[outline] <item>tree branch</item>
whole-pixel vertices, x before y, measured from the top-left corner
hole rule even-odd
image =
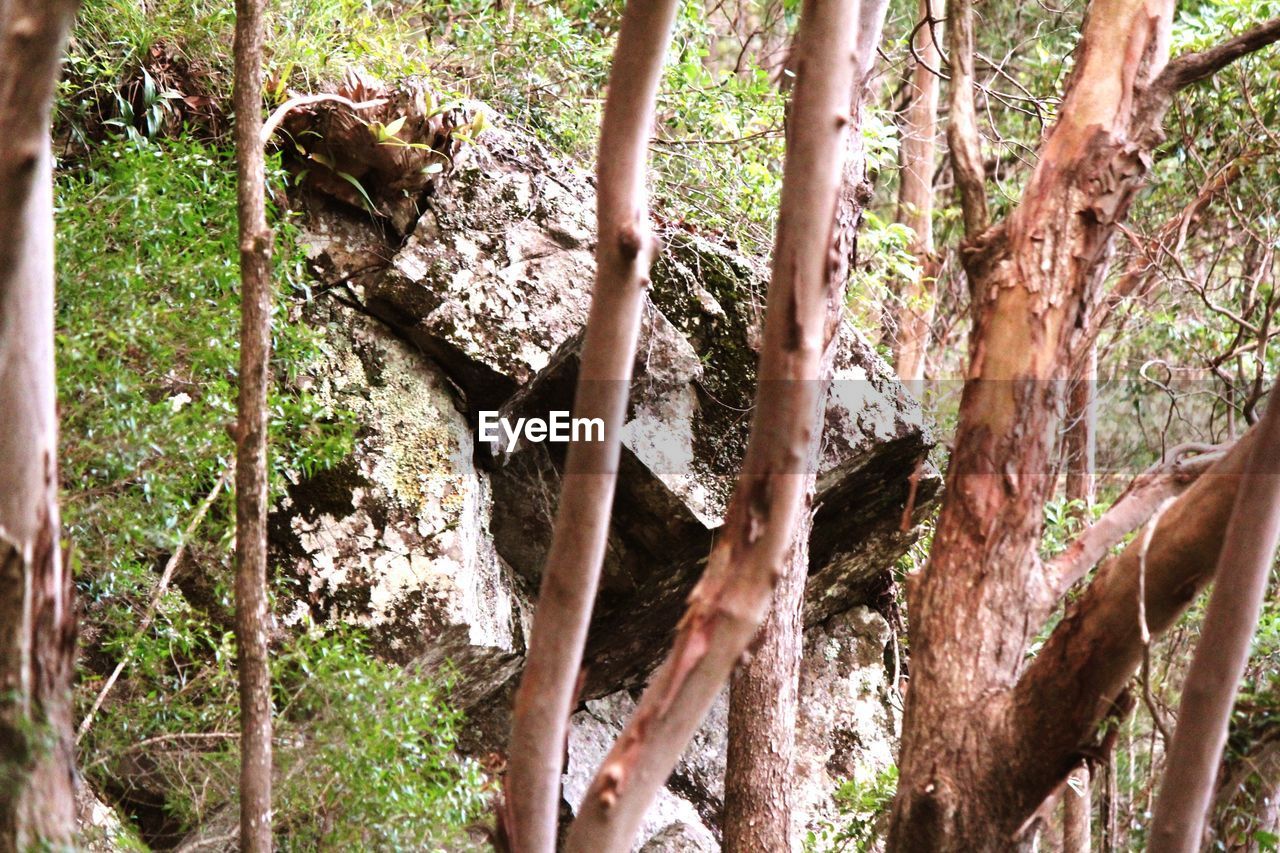
[[[985,188],[985,167],[983,162],[973,94],[974,84],[974,26],[971,0],[949,0],[946,38],[952,69],[949,98],[949,122],[947,135],[962,212],[966,237],[973,240],[990,224]]]
[[[1011,807],[1028,815],[1057,787],[1081,755],[1087,755],[1101,719],[1141,663],[1143,649],[1138,614],[1139,567],[1144,545],[1139,537],[1104,565],[1081,597],[1072,606],[1013,688],[997,753],[1002,758],[998,767],[989,768],[993,789],[1008,797]],[[1163,513],[1146,550],[1145,615],[1151,635],[1160,635],[1176,621],[1212,577],[1223,542],[1237,487],[1258,437],[1256,428],[1247,432]]]
[[[832,344],[844,304],[844,277],[835,275],[841,250],[837,212],[846,137],[857,132],[858,109],[871,69],[887,3],[883,0],[805,2],[795,51],[797,74],[771,282],[769,287],[754,420],[741,473],[705,573],[692,593],[670,654],[653,677],[636,710],[587,791],[567,840],[567,852],[626,850],[649,805],[764,619],[813,481],[822,408],[831,367]]]
[[[676,0],[631,1],[627,4],[617,42],[602,125],[598,166],[596,278],[581,355],[574,407],[575,417],[599,418],[604,425],[603,441],[573,441],[568,448],[563,484],[535,612],[524,673],[515,698],[504,805],[499,814],[510,817],[503,828],[519,853],[551,853],[556,847],[560,779],[569,717],[576,698],[582,656],[605,550],[616,483],[622,432],[654,244],[649,228],[645,186],[648,147],[659,80],[675,16]]]
[[[1238,489],[1215,574],[1216,578],[1193,661],[1184,683],[1177,728],[1166,760],[1166,772],[1157,802],[1150,835],[1153,849],[1194,853],[1200,846],[1239,682],[1248,661],[1250,644],[1258,623],[1280,533],[1280,481],[1277,477],[1277,462],[1280,455],[1280,405],[1271,404],[1263,418],[1259,435]]]
[[[1068,547],[1045,565],[1045,582],[1051,588],[1047,596],[1057,603],[1073,584],[1082,578],[1105,557],[1108,550],[1146,522],[1161,504],[1182,492],[1224,454],[1220,449],[1193,446],[1171,450],[1167,461],[1154,465],[1134,479],[1125,492],[1100,519],[1088,527]],[[1186,454],[1201,451],[1188,458]]]
[[[1280,18],[1274,18],[1220,44],[1205,50],[1179,56],[1171,60],[1153,83],[1153,88],[1161,88],[1172,93],[1206,79],[1236,60],[1280,40]]]

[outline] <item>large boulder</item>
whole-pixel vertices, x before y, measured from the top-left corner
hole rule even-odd
[[[336,469],[295,484],[272,518],[276,562],[297,585],[286,618],[351,621],[367,626],[386,657],[457,670],[457,700],[469,713],[468,749],[501,752],[509,722],[509,700],[522,663],[523,641],[550,539],[563,462],[563,445],[477,441],[479,412],[497,409],[514,418],[570,408],[594,270],[591,180],[547,156],[536,144],[514,133],[489,129],[475,145],[449,146],[451,168],[414,192],[416,220],[406,223],[403,204],[387,210],[390,228],[322,181],[311,181],[304,227],[318,294],[306,310],[332,356],[324,368],[301,380],[335,408],[353,412],[359,426],[355,452]],[[662,232],[638,348],[609,544],[585,661],[584,703],[574,720],[565,798],[573,803],[668,643],[722,520],[749,430],[766,279],[756,262],[720,244],[682,230]],[[892,564],[915,539],[914,522],[929,510],[939,482],[924,460],[932,442],[917,405],[867,343],[848,324],[842,326],[826,411],[806,598],[806,677],[797,774],[806,822],[837,777],[860,773],[861,762],[884,763],[895,723],[885,688],[883,621],[862,606],[880,602]],[[698,849],[714,840],[722,799],[723,707],[690,748],[646,826],[645,850]]]

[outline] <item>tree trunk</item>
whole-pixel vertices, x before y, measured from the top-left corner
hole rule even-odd
[[[898,201],[897,221],[912,229],[914,235],[910,249],[919,267],[919,277],[905,286],[895,349],[896,372],[904,382],[919,383],[924,377],[930,325],[933,316],[938,264],[934,252],[932,224],[936,128],[939,84],[935,71],[940,67],[940,55],[935,38],[941,38],[940,26],[930,22],[939,16],[940,0],[919,0],[920,17],[924,24],[918,26],[914,40],[915,52],[919,58],[912,72],[910,101],[903,121],[901,151],[902,163]]]
[[[1166,769],[1150,830],[1154,849],[1192,853],[1199,851],[1239,682],[1247,665],[1251,641],[1257,626],[1280,535],[1280,406],[1273,400],[1259,425],[1260,431],[1237,492],[1196,652],[1184,683],[1177,727],[1166,760]]]
[[[272,850],[271,805],[272,771],[272,703],[268,655],[267,526],[268,477],[267,444],[271,306],[272,300],[272,234],[265,215],[265,157],[262,136],[262,59],[265,36],[263,17],[265,0],[236,0],[233,97],[238,180],[237,193],[241,287],[240,383],[238,404],[236,486],[237,503],[235,599],[241,722],[240,849],[261,853]]]
[[[723,825],[725,853],[800,850],[793,820],[792,780],[800,663],[803,650],[802,606],[808,567],[808,539],[812,519],[802,514],[770,611],[756,638],[757,647],[748,663],[739,668],[731,679]]]
[[[1044,579],[1037,551],[1042,532],[1044,503],[1052,488],[1050,459],[1069,368],[1094,341],[1088,313],[1096,303],[1112,238],[1142,182],[1164,115],[1177,90],[1280,35],[1280,24],[1271,22],[1214,48],[1166,64],[1173,5],[1169,0],[1096,0],[1091,4],[1057,123],[1046,137],[1020,203],[1000,224],[974,234],[962,250],[976,305],[968,372],[942,507],[928,565],[908,581],[912,675],[904,717],[899,786],[891,823],[889,849],[938,851],[1003,849],[1079,758],[1078,749],[1091,732],[1025,724],[1080,716],[1096,723],[1098,708],[1119,692],[1083,697],[1084,708],[1065,708],[1065,695],[1080,695],[1079,685],[1056,692],[1020,676],[1029,640],[1045,623],[1060,600]],[[1044,648],[1028,670],[1040,670],[1049,647]],[[1073,659],[1065,668],[1080,675]]]
[[[658,83],[675,16],[675,0],[631,1],[626,6],[611,73],[598,158],[598,229],[596,282],[583,346],[574,409],[574,417],[601,418],[604,424],[604,441],[573,442],[568,449],[564,481],[536,609],[523,676],[515,700],[505,791],[507,799],[504,829],[515,852],[548,853],[555,847],[563,755],[585,641],[607,539],[631,374],[654,246],[648,223],[645,172]]]
[[[1095,499],[1096,427],[1097,346],[1091,343],[1086,350],[1081,368],[1072,381],[1067,403],[1066,425],[1063,443],[1063,454],[1066,466],[1065,498],[1069,501],[1079,503],[1074,513],[1078,518],[1087,519]]]
[[[0,4],[0,411],[4,414],[0,436],[0,640],[0,852],[70,847],[74,836],[75,773],[70,700],[76,636],[72,578],[61,552],[58,502],[57,433],[54,352],[54,230],[49,126],[53,94],[64,46],[78,3],[11,0]]]
[[[731,683],[728,741],[729,747],[725,775],[725,812],[723,823],[727,851],[798,849],[800,826],[793,826],[790,790],[799,684],[799,665],[803,650],[803,601],[808,572],[808,539],[813,518],[803,514],[765,621],[754,640],[752,659],[734,674]],[[856,233],[861,217],[866,178],[861,136],[850,132],[845,145],[843,180],[837,209],[832,268],[827,272],[833,282],[844,282],[856,254]],[[860,126],[861,92],[850,107],[855,129]],[[807,484],[805,503],[813,501],[814,482]]]
[[[703,577],[693,591],[670,655],[653,677],[637,709],[590,786],[568,838],[568,851],[625,850],[651,801],[762,622],[780,578],[811,488],[833,341],[844,304],[843,257],[848,256],[837,214],[847,133],[857,133],[858,105],[873,63],[886,4],[881,0],[822,2],[805,2],[796,43],[796,76],[779,221],[768,300],[754,420],[741,474]]]
[[[1070,776],[1062,794],[1063,812],[1063,853],[1088,853],[1091,849],[1091,814],[1092,810],[1091,777],[1089,765],[1083,762]]]

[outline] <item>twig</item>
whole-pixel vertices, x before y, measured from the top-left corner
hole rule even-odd
[[[203,520],[218,494],[227,482],[234,468],[234,463],[230,463],[201,503],[184,530],[181,540],[167,562],[144,615],[120,660],[95,699],[93,704],[78,728],[76,739],[77,744],[83,739],[105,699],[126,666],[130,663],[137,644],[153,622],[161,600],[167,590],[177,566],[184,554],[192,536]]]
[[[1151,636],[1146,617],[1146,571],[1147,555],[1156,527],[1167,508],[1174,502],[1175,498],[1169,497],[1158,507],[1145,528],[1138,554],[1138,616],[1140,636],[1142,647],[1142,660],[1141,677],[1143,692],[1143,700],[1152,718],[1153,724],[1159,731],[1166,748],[1171,741],[1171,737],[1153,697],[1150,684],[1150,652]]]

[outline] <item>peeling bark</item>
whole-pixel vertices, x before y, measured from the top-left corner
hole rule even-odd
[[[1179,87],[1209,74],[1263,39],[1280,36],[1269,24],[1214,49],[1166,63],[1173,6],[1169,0],[1094,0],[1089,12],[1057,123],[1046,138],[1020,204],[1000,223],[970,236],[963,255],[975,298],[971,357],[944,500],[928,565],[908,581],[912,679],[906,702],[899,785],[889,839],[890,850],[1001,850],[1075,764],[1100,710],[1119,693],[1119,684],[1098,692],[1092,672],[1087,695],[1079,685],[1049,690],[1041,680],[1050,660],[1081,677],[1074,659],[1053,658],[1045,647],[1031,667],[1038,679],[1019,681],[1027,645],[1058,603],[1056,584],[1047,584],[1036,551],[1042,533],[1043,505],[1052,490],[1051,453],[1069,373],[1095,339],[1089,313],[1097,302],[1113,236],[1143,182],[1164,114]],[[964,56],[964,8],[957,5],[952,13],[953,69]],[[1082,623],[1067,621],[1058,629],[1091,631],[1096,612]],[[1118,663],[1132,660],[1129,646],[1103,669],[1116,676]],[[980,225],[976,204],[965,203],[967,225]],[[1183,519],[1184,524],[1212,538],[1202,520]],[[1173,592],[1148,580],[1148,598]],[[1122,606],[1086,595],[1084,600],[1104,609]],[[1178,503],[1183,504],[1205,481],[1203,477]],[[1063,708],[1073,698],[1081,707]]]
[[[573,416],[603,420],[604,441],[573,442],[568,449],[563,485],[534,618],[525,669],[515,700],[505,792],[507,821],[504,828],[516,852],[548,853],[555,848],[562,765],[569,716],[576,698],[582,655],[605,549],[616,481],[629,384],[654,249],[645,197],[645,167],[658,83],[675,15],[675,0],[632,1],[626,7],[610,77],[598,161],[598,218],[595,286],[580,361]]]
[[[240,783],[240,847],[252,853],[266,853],[272,849],[272,709],[268,653],[267,534],[268,486],[267,450],[269,367],[271,345],[272,235],[266,218],[265,154],[262,141],[262,60],[265,37],[264,0],[237,0],[234,48],[234,103],[241,294],[240,379],[237,423],[235,593],[241,726]]]
[[[670,656],[655,674],[634,715],[590,786],[567,841],[569,851],[625,849],[649,804],[763,620],[780,577],[813,481],[821,409],[830,369],[831,346],[843,307],[844,279],[836,276],[846,253],[837,214],[847,133],[856,132],[856,109],[873,64],[886,4],[882,0],[823,2],[811,0],[804,5],[795,53],[796,83],[778,229],[759,372],[759,386],[751,435],[739,480],[704,575],[693,591]]]
[[[60,551],[54,351],[54,229],[49,128],[52,100],[62,52],[78,2],[0,1],[0,410],[0,439],[0,499],[0,852],[70,846],[74,831],[74,759],[70,704],[76,633],[72,578]]]

